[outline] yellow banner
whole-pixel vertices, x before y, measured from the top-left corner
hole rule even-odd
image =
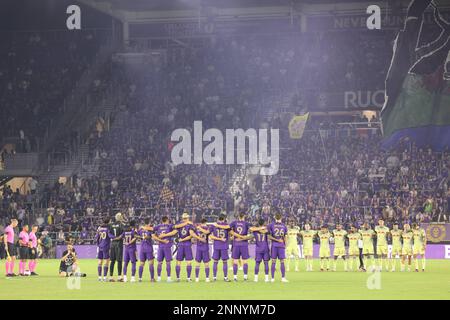
[[[306,113],[306,114],[298,116],[294,116],[289,123],[289,126],[288,126],[291,139],[301,139],[303,135],[305,128],[309,115],[309,113]]]

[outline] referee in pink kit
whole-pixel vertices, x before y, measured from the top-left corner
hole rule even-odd
[[[10,225],[7,226],[4,231],[5,236],[4,237],[4,241],[6,256],[6,261],[5,265],[6,273],[6,277],[13,277],[17,275],[14,273],[14,269],[16,257],[15,235],[14,229],[18,224],[18,220],[12,217]]]

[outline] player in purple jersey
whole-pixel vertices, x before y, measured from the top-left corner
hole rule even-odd
[[[274,275],[275,277],[276,260],[279,259],[280,261],[280,268],[282,276],[281,282],[289,282],[285,277],[285,248],[287,229],[286,225],[282,223],[282,216],[278,212],[275,216],[275,222],[268,225],[268,238],[272,241],[271,248],[271,256],[272,260],[271,273],[272,278],[271,281],[274,282],[275,280]]]
[[[206,282],[211,282],[209,277],[210,273],[210,268],[209,263],[210,259],[209,246],[208,239],[211,232],[212,227],[211,227],[206,224],[207,220],[203,218],[200,225],[197,226],[197,235],[205,241],[197,241],[196,254],[195,259],[197,263],[195,270],[196,282],[199,282],[200,266],[203,261],[205,270]]]
[[[111,238],[109,232],[109,228],[110,218],[104,218],[102,226],[98,227],[95,238],[95,242],[97,243],[97,248],[98,270],[98,281],[108,281],[107,277],[109,264],[109,260],[110,256],[109,257]],[[103,268],[103,279],[102,276],[102,266]]]
[[[171,268],[172,252],[173,240],[172,238],[177,232],[176,228],[174,231],[173,225],[169,223],[169,219],[166,215],[162,219],[162,223],[154,227],[154,232],[151,238],[159,243],[158,247],[157,258],[158,263],[157,268],[157,281],[160,283],[161,279],[162,266],[164,259],[166,262],[167,282],[172,282],[171,277]]]
[[[193,258],[192,251],[192,244],[191,239],[194,238],[200,241],[205,241],[204,239],[198,236],[195,232],[195,228],[192,223],[189,219],[189,213],[183,213],[182,217],[182,221],[178,224],[174,226],[178,233],[178,248],[176,258],[176,270],[177,282],[180,282],[181,262],[185,259],[187,262],[187,281],[191,283],[192,263]]]
[[[227,260],[229,259],[228,250],[228,242],[230,230],[229,231],[229,226],[225,221],[225,215],[220,215],[217,223],[215,223],[212,229],[210,237],[213,241],[213,257],[212,257],[214,261],[213,266],[213,280],[216,281],[217,277],[218,262],[221,258],[223,265],[224,281],[228,282],[230,281],[227,276],[228,272],[228,265]]]
[[[154,259],[152,237],[153,228],[150,224],[150,218],[145,218],[144,221],[144,226],[139,230],[138,234],[141,241],[141,245],[139,255],[140,264],[139,269],[139,282],[142,282],[142,276],[146,261],[149,263],[150,281],[153,282],[155,281],[154,274]]]
[[[240,259],[242,259],[243,268],[244,276],[244,281],[247,281],[248,277],[248,265],[247,260],[249,257],[249,252],[247,235],[251,226],[249,222],[245,221],[245,214],[241,213],[238,220],[234,221],[230,224],[231,233],[233,237],[232,249],[233,269],[234,281],[237,281],[238,264]]]
[[[123,233],[124,245],[125,246],[124,255],[123,281],[127,283],[127,270],[128,264],[131,260],[132,268],[132,274],[130,282],[135,282],[136,266],[137,259],[136,255],[136,251],[137,247],[136,248],[137,233],[135,227],[135,221],[130,221],[128,226]]]
[[[270,253],[268,239],[268,231],[264,219],[259,219],[257,227],[251,227],[250,230],[253,234],[255,241],[255,276],[254,281],[258,282],[259,269],[261,261],[264,261],[265,273],[265,282],[269,282],[269,267]]]

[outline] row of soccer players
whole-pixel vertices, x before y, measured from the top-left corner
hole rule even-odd
[[[136,241],[141,240],[141,246],[139,256],[140,263],[139,270],[139,281],[142,281],[143,272],[146,262],[148,262],[151,282],[155,281],[153,242],[158,245],[157,256],[157,276],[156,281],[161,281],[162,266],[165,260],[166,265],[167,281],[171,282],[171,271],[172,249],[174,242],[174,237],[178,236],[178,243],[176,251],[176,280],[180,282],[181,262],[186,261],[187,280],[191,281],[193,253],[192,248],[192,240],[196,239],[197,243],[195,255],[195,280],[199,282],[200,268],[203,263],[207,283],[210,281],[210,263],[209,240],[213,241],[212,267],[213,281],[217,281],[218,267],[219,261],[222,260],[224,281],[229,282],[228,275],[228,247],[229,239],[233,237],[232,248],[233,270],[234,281],[237,281],[238,263],[242,262],[244,281],[248,280],[249,239],[254,238],[256,244],[255,269],[255,281],[257,281],[261,262],[264,262],[265,281],[269,283],[269,270],[271,273],[271,281],[275,282],[276,263],[279,259],[282,282],[288,282],[285,276],[286,241],[287,227],[281,220],[281,215],[276,215],[275,222],[267,225],[262,219],[256,227],[245,221],[245,215],[241,214],[238,220],[228,224],[224,215],[220,216],[215,224],[207,224],[204,219],[196,227],[185,212],[181,221],[172,225],[167,217],[163,217],[161,225],[151,226],[148,219],[138,231],[134,222],[130,222],[120,235],[112,234],[108,224],[109,220],[105,220],[103,225],[98,228],[96,237],[98,246],[98,281],[108,281],[107,277],[110,254],[111,241],[123,240],[124,248],[123,256],[124,262],[123,279],[118,280],[127,282],[128,266],[131,261],[131,282],[135,281],[137,257],[137,250]],[[269,268],[269,262],[272,258],[271,271]],[[269,248],[269,239],[271,243]]]
[[[413,257],[415,262],[415,270],[419,272],[419,255],[422,260],[422,271],[425,271],[426,259],[425,261],[426,238],[426,231],[417,224],[413,224],[411,229],[410,224],[405,224],[402,231],[398,224],[394,224],[392,231],[384,225],[384,221],[381,218],[373,230],[368,223],[365,223],[359,231],[356,227],[351,227],[349,231],[344,230],[339,223],[331,233],[325,225],[319,231],[311,230],[310,225],[306,224],[304,230],[300,231],[300,228],[291,223],[289,224],[287,239],[287,254],[290,259],[293,255],[296,259],[295,263],[296,270],[298,270],[298,261],[299,257],[298,244],[298,238],[302,238],[303,248],[303,255],[306,260],[306,271],[312,271],[313,244],[313,240],[317,237],[320,243],[320,247],[319,254],[321,271],[330,270],[330,239],[334,237],[334,263],[333,270],[336,271],[337,265],[337,261],[342,258],[344,261],[344,271],[353,270],[353,263],[362,255],[361,270],[370,262],[372,267],[381,271],[384,264],[386,272],[391,265],[391,271],[395,271],[398,259],[400,261],[401,271],[404,271],[408,260],[408,270],[411,270],[411,262]],[[388,239],[391,239],[392,247],[391,256],[388,261]],[[377,261],[375,261],[374,239],[376,239],[376,251]],[[346,252],[346,240],[348,240],[348,255]],[[350,262],[347,266],[347,258]]]

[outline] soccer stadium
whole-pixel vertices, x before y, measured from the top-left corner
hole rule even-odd
[[[165,300],[271,300],[450,299],[450,1],[444,0],[84,0],[1,0],[0,9],[0,300],[19,299],[107,300],[124,299]]]

